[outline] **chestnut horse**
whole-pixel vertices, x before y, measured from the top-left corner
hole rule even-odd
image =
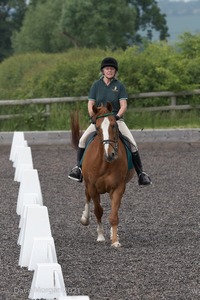
[[[107,103],[106,107],[103,106],[99,107],[93,106],[93,110],[94,114],[93,119],[96,129],[97,134],[91,143],[88,145],[84,154],[82,165],[82,172],[85,185],[85,189],[86,201],[84,210],[81,219],[81,223],[84,225],[89,225],[90,211],[89,207],[91,198],[94,204],[94,211],[97,221],[97,232],[98,234],[97,241],[105,241],[103,233],[103,226],[101,221],[103,214],[103,209],[100,202],[100,195],[102,194],[109,193],[111,204],[110,220],[111,230],[111,238],[112,246],[117,247],[121,246],[118,236],[118,222],[119,224],[118,212],[124,192],[125,192],[126,184],[133,177],[134,169],[129,170],[128,165],[126,151],[125,147],[119,137],[119,129],[113,113],[111,104]],[[71,128],[72,130],[72,138],[73,144],[77,146],[79,137],[79,124],[78,118],[72,118]]]

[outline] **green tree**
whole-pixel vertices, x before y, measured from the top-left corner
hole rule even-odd
[[[112,49],[121,48],[125,49],[128,46],[132,45],[136,42],[141,41],[142,30],[147,32],[147,38],[151,39],[153,30],[160,31],[160,39],[165,39],[167,35],[167,30],[165,16],[161,14],[156,2],[153,0],[146,1],[124,0],[107,1],[105,0],[53,0],[32,0],[27,11],[21,31],[16,33],[13,39],[13,46],[16,52],[28,52],[32,51],[53,52],[60,52],[72,47],[103,48],[108,48]]]
[[[30,4],[28,9],[20,32],[15,32],[12,39],[13,43],[13,47],[16,53],[33,52],[45,52],[49,53],[58,52],[69,47],[64,37],[58,27],[58,21],[60,18],[62,11],[62,5],[65,0],[43,1],[34,1]]]
[[[137,35],[136,36],[136,41],[141,41],[142,35],[142,31],[147,33],[147,38],[152,41],[153,36],[153,32],[155,31],[159,32],[160,41],[161,40],[166,40],[167,37],[169,37],[167,24],[166,19],[166,15],[161,13],[161,11],[157,4],[157,1],[153,0],[127,0],[127,2],[134,6],[137,10],[136,28]]]
[[[26,11],[27,6],[25,0],[4,0],[0,2],[0,55],[0,61],[9,56],[13,53],[11,38],[13,30],[17,30],[21,27],[24,16]]]
[[[192,34],[188,32],[186,32],[180,36],[180,42],[177,43],[178,46],[182,54],[186,57],[193,58],[200,57],[200,34]]]
[[[125,0],[106,1],[104,0],[99,1],[93,0],[88,0],[84,1],[78,0],[68,0],[64,6],[60,23],[61,29],[73,46],[78,47],[99,47],[104,48],[108,47],[111,48],[126,47],[132,37],[135,33],[135,29],[136,11],[134,7],[128,6]]]
[[[108,2],[105,0],[98,1],[94,0],[88,0],[84,1],[78,0],[68,0],[64,6],[61,22],[61,30],[65,33],[67,38],[71,41],[74,46],[96,47],[125,48],[129,45],[133,45],[134,43],[142,40],[142,34],[146,34],[147,39],[151,40],[153,36],[153,31],[158,31],[160,34],[160,40],[165,40],[168,36],[168,28],[166,24],[165,15],[161,13],[156,1],[152,0],[117,0],[113,2]]]

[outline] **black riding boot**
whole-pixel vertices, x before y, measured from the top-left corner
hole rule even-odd
[[[69,178],[76,181],[81,182],[82,182],[82,172],[80,163],[84,152],[85,150],[85,148],[79,148],[78,146],[77,153],[77,163],[76,167],[73,168],[68,176],[68,178]]]
[[[139,153],[137,150],[136,152],[132,152],[132,159],[136,172],[138,176],[138,181],[139,185],[148,185],[152,184],[151,180],[149,176],[149,175],[144,172],[143,171],[142,165]]]

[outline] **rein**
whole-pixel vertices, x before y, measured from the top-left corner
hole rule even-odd
[[[114,115],[114,113],[110,112],[112,113],[109,113],[102,115],[96,117],[96,119],[102,118],[112,115]]]

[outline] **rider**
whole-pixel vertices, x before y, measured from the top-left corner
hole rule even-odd
[[[101,71],[102,75],[100,79],[95,81],[91,87],[88,98],[88,112],[91,119],[94,114],[92,108],[95,103],[98,107],[103,103],[104,106],[108,100],[112,105],[114,114],[119,127],[120,132],[127,137],[131,144],[132,159],[136,172],[138,176],[138,181],[139,185],[149,185],[152,183],[149,175],[143,172],[142,164],[138,150],[137,145],[130,131],[124,121],[123,116],[127,109],[127,100],[128,98],[125,87],[120,81],[116,79],[116,75],[118,71],[118,64],[117,60],[111,57],[107,57],[102,60],[101,65]],[[85,145],[87,138],[91,132],[95,132],[95,125],[91,123],[82,136],[79,141],[77,153],[77,165],[73,168],[67,177],[76,181],[82,182],[82,172],[80,163],[85,149]]]

